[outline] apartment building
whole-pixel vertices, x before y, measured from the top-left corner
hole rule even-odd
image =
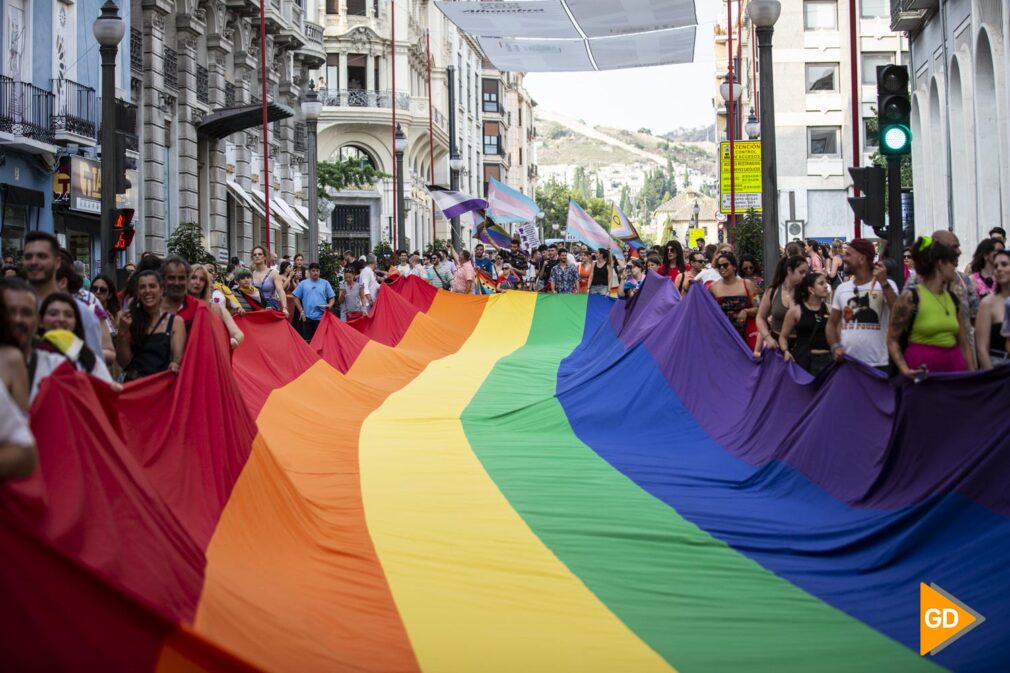
[[[483,61],[481,90],[483,121],[483,177],[485,194],[489,178],[493,177],[533,198],[539,178],[535,152],[535,142],[536,134],[533,116],[535,103],[523,85],[524,73],[496,71],[487,59]]]
[[[54,232],[63,245],[92,270],[99,268],[100,158],[97,146],[100,118],[100,55],[91,27],[99,12],[101,0],[43,2],[39,0],[5,0],[0,31],[4,55],[0,69],[0,236],[4,256],[19,256],[26,232],[37,230]],[[127,147],[136,150],[136,109],[131,103],[129,71],[132,44],[125,38],[120,46],[116,80],[116,113],[114,121]],[[121,206],[133,205],[134,193],[132,189],[121,197]],[[128,27],[131,19],[130,6],[121,7],[120,14]]]
[[[782,3],[782,12],[774,30],[774,69],[780,228],[781,241],[796,238],[853,238],[853,218],[847,203],[851,181],[847,171],[857,156],[861,165],[866,165],[879,142],[866,126],[876,115],[876,66],[907,61],[908,39],[891,29],[889,0],[804,0]],[[741,124],[735,137],[748,138],[745,128],[750,105],[759,98],[757,54],[744,0],[741,6],[743,43],[738,64],[735,68],[741,90]],[[717,77],[726,74],[728,67],[726,48],[727,21],[724,4],[715,30]],[[850,38],[849,1],[858,2],[855,27],[856,81],[852,77],[852,42]],[[734,42],[738,39],[736,5],[733,9]],[[857,106],[858,123],[853,127],[853,105]],[[719,127],[725,130],[725,113],[721,113]],[[721,95],[717,94],[718,105],[726,106]],[[874,235],[867,227],[865,235]]]

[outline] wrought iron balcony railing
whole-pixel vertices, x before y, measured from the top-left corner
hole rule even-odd
[[[62,131],[80,136],[97,139],[98,116],[98,99],[95,89],[70,80],[62,79],[54,79],[50,81],[52,91],[55,97],[54,103],[53,128],[55,132]]]
[[[198,101],[206,104],[209,103],[209,72],[207,68],[201,65],[197,64],[196,69],[196,93]]]
[[[178,55],[176,51],[165,46],[163,60],[163,70],[164,82],[168,86],[178,90]]]
[[[0,76],[0,131],[46,143],[52,144],[54,139],[53,126],[54,94],[29,83],[17,81],[7,76]]]
[[[397,109],[406,111],[410,109],[410,97],[407,93],[386,91],[371,91],[350,89],[348,90],[324,90],[319,92],[319,96],[324,106],[339,107],[349,107],[382,108],[391,109],[394,99]]]
[[[130,55],[131,65],[131,69],[139,72],[143,72],[143,61],[144,57],[143,50],[143,32],[135,28],[131,28]]]

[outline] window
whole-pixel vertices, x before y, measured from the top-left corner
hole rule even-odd
[[[489,183],[492,177],[499,181],[502,179],[500,166],[495,164],[484,164],[483,168],[484,176],[484,194],[487,195]]]
[[[864,119],[864,151],[879,147],[879,132],[877,126],[877,122],[876,117],[872,119]]]
[[[876,75],[877,67],[892,64],[894,59],[894,54],[890,52],[867,52],[862,54],[862,83],[865,85],[876,85],[877,80]]]
[[[837,30],[837,4],[836,0],[805,0],[804,5],[804,26],[806,31],[823,30]]]
[[[339,149],[339,159],[342,161],[355,160],[360,166],[369,165],[373,168],[377,168],[376,163],[369,153],[360,147],[353,145],[345,145]]]
[[[840,156],[839,147],[840,127],[808,127],[808,156],[812,157],[825,156]]]
[[[890,17],[890,8],[888,0],[861,0],[861,18]]]
[[[485,122],[483,125],[483,140],[484,146],[483,153],[486,155],[496,155],[500,154],[500,132],[498,122]]]
[[[811,63],[806,65],[806,89],[807,93],[827,92],[838,92],[838,73],[839,65],[835,63]]]
[[[327,55],[327,59],[325,71],[325,89],[335,91],[340,88],[339,71],[339,54],[332,53]]]
[[[499,112],[499,86],[497,81],[493,79],[485,79],[482,86],[483,98],[482,108],[484,112],[488,112],[495,113]]]
[[[338,0],[326,0],[326,13],[328,14],[335,15],[339,14],[339,4]]]

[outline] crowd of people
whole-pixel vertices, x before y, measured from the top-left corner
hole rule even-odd
[[[671,282],[681,294],[706,290],[757,359],[774,350],[814,375],[846,355],[881,370],[918,381],[932,373],[986,369],[1010,364],[1010,253],[1005,248],[1005,230],[995,226],[965,267],[960,267],[960,241],[946,229],[917,239],[905,252],[903,268],[891,268],[872,240],[859,239],[824,246],[816,241],[792,241],[766,275],[754,255],[736,253],[732,244],[684,246],[678,241],[630,250],[627,258],[577,243],[557,243],[523,251],[517,238],[503,249],[477,244],[472,251],[450,248],[383,256],[343,254],[337,288],[322,276],[319,263],[305,264],[303,254],[280,260],[258,245],[246,263],[234,257],[225,268],[147,253],[126,267],[122,288],[107,274],[87,278],[85,267],[45,231],[26,235],[21,260],[4,259],[0,290],[0,480],[29,474],[35,465],[33,442],[24,418],[42,379],[66,363],[119,389],[123,383],[166,371],[179,372],[192,324],[201,305],[223,322],[232,350],[245,338],[234,317],[255,311],[274,309],[291,321],[303,338],[310,342],[327,311],[348,322],[369,316],[385,283],[413,275],[436,288],[463,294],[518,290],[562,294],[582,293],[631,298],[648,282]]]

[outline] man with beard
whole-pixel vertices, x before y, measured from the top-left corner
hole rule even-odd
[[[872,243],[864,239],[853,239],[845,249],[844,262],[849,279],[841,284],[834,293],[826,332],[834,360],[839,361],[847,354],[875,368],[887,371],[889,359],[886,341],[891,311],[897,299],[897,285],[887,278],[887,272],[883,262],[874,262],[876,252]]]
[[[494,268],[492,260],[489,257],[485,256],[485,246],[479,242],[474,249],[474,258],[472,261],[475,267],[492,277],[494,277]]]
[[[37,309],[50,294],[59,291],[56,280],[56,271],[62,260],[57,239],[53,235],[46,232],[35,231],[26,234],[23,255],[23,263],[26,276],[36,295]],[[107,327],[84,302],[76,300],[80,310],[86,345],[95,353],[103,353],[103,328],[107,331]]]
[[[61,365],[69,360],[61,354],[37,347],[39,343],[35,338],[40,323],[38,304],[36,294],[32,286],[21,279],[13,278],[0,279],[0,288],[15,346],[22,352],[28,369],[29,403],[35,398],[41,381]]]

